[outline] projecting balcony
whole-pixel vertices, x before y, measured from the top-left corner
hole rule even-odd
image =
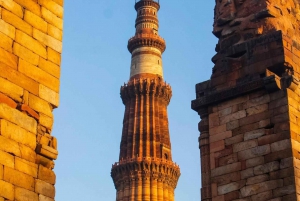
[[[151,6],[156,7],[157,10],[161,9],[160,8],[159,0],[136,0],[135,3],[135,8],[137,11],[140,7],[145,6]]]

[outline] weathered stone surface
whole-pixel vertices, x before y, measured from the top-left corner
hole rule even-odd
[[[41,9],[42,17],[49,23],[53,25],[61,30],[62,30],[63,26],[63,22],[62,19],[56,16],[51,12],[47,9],[43,7]]]
[[[35,185],[35,192],[48,197],[53,198],[54,198],[55,194],[55,190],[54,186],[46,182],[42,181],[38,179],[37,178]]]
[[[241,163],[239,162],[237,163],[235,163],[220,167],[216,168],[211,171],[211,176],[213,177],[222,175],[237,171],[241,170]]]
[[[291,140],[289,139],[285,139],[287,140],[284,140],[272,143],[271,146],[271,152],[275,152],[287,149],[290,149],[291,147]]]
[[[29,24],[35,28],[45,33],[47,33],[47,22],[45,22],[42,18],[31,12],[27,10],[25,12],[24,20]]]
[[[0,47],[7,51],[11,53],[12,52],[12,48],[13,40],[9,37],[1,32],[0,33]]]
[[[32,35],[32,28],[27,22],[23,21],[23,19],[6,10],[2,10],[2,19],[6,22],[10,24],[23,32],[30,36]]]
[[[6,105],[7,104],[0,103],[0,118],[2,118],[14,123],[31,132],[35,134],[37,130],[37,122],[32,118],[31,118],[15,109],[12,108]]]
[[[28,49],[24,47],[17,43],[14,43],[13,49],[13,53],[18,56],[22,59],[34,65],[38,65],[39,61],[39,56]]]
[[[19,71],[23,73],[27,76],[40,83],[43,84],[56,92],[60,91],[59,90],[59,80],[51,75],[40,69],[21,59],[20,58],[19,65]]]
[[[247,197],[256,194],[266,191],[267,191],[278,188],[283,186],[283,181],[281,180],[273,180],[269,181],[263,182],[257,184],[249,185],[246,186],[241,189],[241,196],[243,197]]]
[[[246,185],[249,185],[263,182],[269,180],[269,178],[270,178],[268,174],[262,174],[264,175],[260,175],[248,178],[246,182]]]
[[[273,161],[275,162],[268,163],[258,166],[254,167],[254,174],[257,175],[263,174],[278,170],[279,168],[279,162],[277,161]]]
[[[272,195],[272,191],[265,191],[267,192],[263,192],[256,195],[251,196],[251,199],[257,201],[264,201],[272,198],[273,194]]]
[[[4,165],[8,167],[14,168],[15,166],[14,156],[6,152],[0,150],[0,164]],[[2,179],[1,177],[0,179]]]
[[[46,59],[47,57],[47,52],[45,47],[36,40],[30,36],[21,31],[17,30],[16,31],[16,39],[15,37],[16,42],[27,48],[37,54]]]
[[[46,60],[42,58],[40,58],[39,64],[38,66],[46,72],[52,75],[57,78],[60,78],[60,67],[52,62]]]
[[[36,135],[22,128],[3,119],[1,121],[0,119],[1,131],[1,135],[9,139],[11,139],[17,142],[21,143],[30,147],[33,149],[35,149],[36,145]]]
[[[247,140],[254,139],[258,138],[264,135],[265,135],[265,129],[260,129],[251,131],[245,133],[244,138],[245,142]]]
[[[229,193],[233,191],[239,190],[241,188],[245,186],[245,180],[243,180],[239,182],[234,182],[221,186],[218,187],[218,195],[221,195]]]
[[[17,69],[18,58],[13,54],[7,51],[2,48],[0,48],[0,62],[1,62],[14,69]]]
[[[15,38],[15,27],[14,27],[8,23],[1,19],[0,20],[0,32],[1,32],[6,35],[13,39]]]
[[[44,196],[40,194],[39,197],[39,201],[54,201],[54,199]]]
[[[23,11],[21,6],[14,1],[12,0],[1,0],[0,3],[0,5],[4,7],[4,8],[18,16],[18,17],[23,18]]]
[[[53,122],[53,118],[49,117],[48,116],[41,113],[40,116],[39,123],[49,129],[52,130]]]
[[[266,154],[270,153],[270,145],[262,145],[264,146],[259,146],[246,150],[239,152],[238,151],[238,156],[240,160],[245,160],[253,158],[260,156],[266,155]]]
[[[264,162],[264,157],[262,156],[260,157],[254,158],[246,160],[246,166],[247,168],[252,167],[263,164]]]
[[[58,107],[59,103],[59,94],[45,86],[41,84],[39,86],[39,97],[42,98],[42,99],[47,101],[56,107]]]
[[[33,95],[29,94],[29,106],[35,110],[48,116],[52,117],[52,108],[49,103]]]
[[[245,150],[258,146],[257,140],[249,140],[247,141],[246,141],[234,144],[233,147],[233,152],[237,152]]]
[[[39,179],[46,182],[54,185],[56,180],[56,176],[54,172],[53,171],[49,169],[44,167],[45,166],[39,165],[38,178]]]
[[[14,200],[15,196],[15,191],[14,186],[10,183],[6,182],[2,180],[0,180],[0,196],[10,200]]]
[[[40,6],[41,5],[39,5],[35,2],[34,1],[22,0],[13,0],[25,8],[39,16],[41,15]]]
[[[60,53],[62,52],[62,42],[42,32],[36,29],[33,29],[33,38],[37,39],[39,41],[43,44],[50,47],[54,50]]]
[[[63,34],[61,30],[50,24],[48,26],[48,34],[53,37],[60,41],[62,41]]]
[[[48,0],[39,0],[39,4],[46,8],[60,18],[64,17],[63,16],[63,7],[55,2],[56,1]]]
[[[29,175],[35,178],[37,178],[38,165],[34,163],[28,161],[20,158],[19,157],[15,157],[15,169],[21,172]]]
[[[37,193],[35,193],[32,191],[27,190],[22,188],[16,187],[15,190],[15,197],[16,201],[39,201],[39,197]]]
[[[16,186],[27,189],[27,190],[32,191],[34,190],[34,178],[28,175],[16,170],[12,169],[8,167],[4,167],[4,181],[6,181]]]
[[[0,77],[0,83],[1,83],[0,87],[0,91],[5,94],[6,94],[13,99],[19,101],[23,100],[22,99],[21,97],[23,96],[24,90],[20,87],[9,81]]]
[[[284,195],[293,194],[294,194],[296,190],[294,185],[288,185],[290,186],[285,186],[280,188],[274,189],[273,192],[274,197],[279,197]]]
[[[48,53],[48,60],[58,65],[62,64],[61,63],[61,54],[52,49],[48,47],[47,49]]]

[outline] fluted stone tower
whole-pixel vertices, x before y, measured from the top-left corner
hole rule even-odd
[[[158,35],[158,30],[159,26],[158,22],[157,13],[160,7],[158,2],[151,0],[141,0],[134,5],[137,12],[137,17],[135,25],[136,29],[135,36],[130,39],[128,43],[128,49],[132,55],[130,74],[130,79],[128,83],[121,87],[121,97],[125,107],[122,136],[120,147],[120,151],[119,162],[115,163],[112,168],[111,173],[117,192],[116,201],[174,201],[174,193],[180,173],[179,166],[173,163],[172,159],[170,138],[168,126],[167,107],[170,101],[172,93],[170,85],[166,84],[163,79],[162,54],[166,47],[164,39]]]

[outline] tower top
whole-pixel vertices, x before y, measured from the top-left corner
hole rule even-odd
[[[156,8],[158,11],[160,8],[159,0],[136,0],[135,3],[135,8],[137,12],[142,6],[152,6]]]

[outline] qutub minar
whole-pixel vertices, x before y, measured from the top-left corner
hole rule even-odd
[[[160,7],[159,2],[151,0],[141,0],[135,3],[135,8],[137,12],[137,17],[135,25],[136,29],[135,36],[128,40],[128,49],[132,55],[130,73],[130,79],[128,83],[121,87],[121,97],[125,107],[122,136],[120,148],[119,162],[114,164],[111,171],[111,175],[117,191],[116,196],[117,201],[174,201],[174,193],[180,173],[179,166],[172,161],[171,146],[168,124],[167,107],[170,101],[172,94],[170,85],[166,84],[163,78],[162,55],[166,47],[165,40],[158,35],[159,22],[158,22],[157,13]]]

